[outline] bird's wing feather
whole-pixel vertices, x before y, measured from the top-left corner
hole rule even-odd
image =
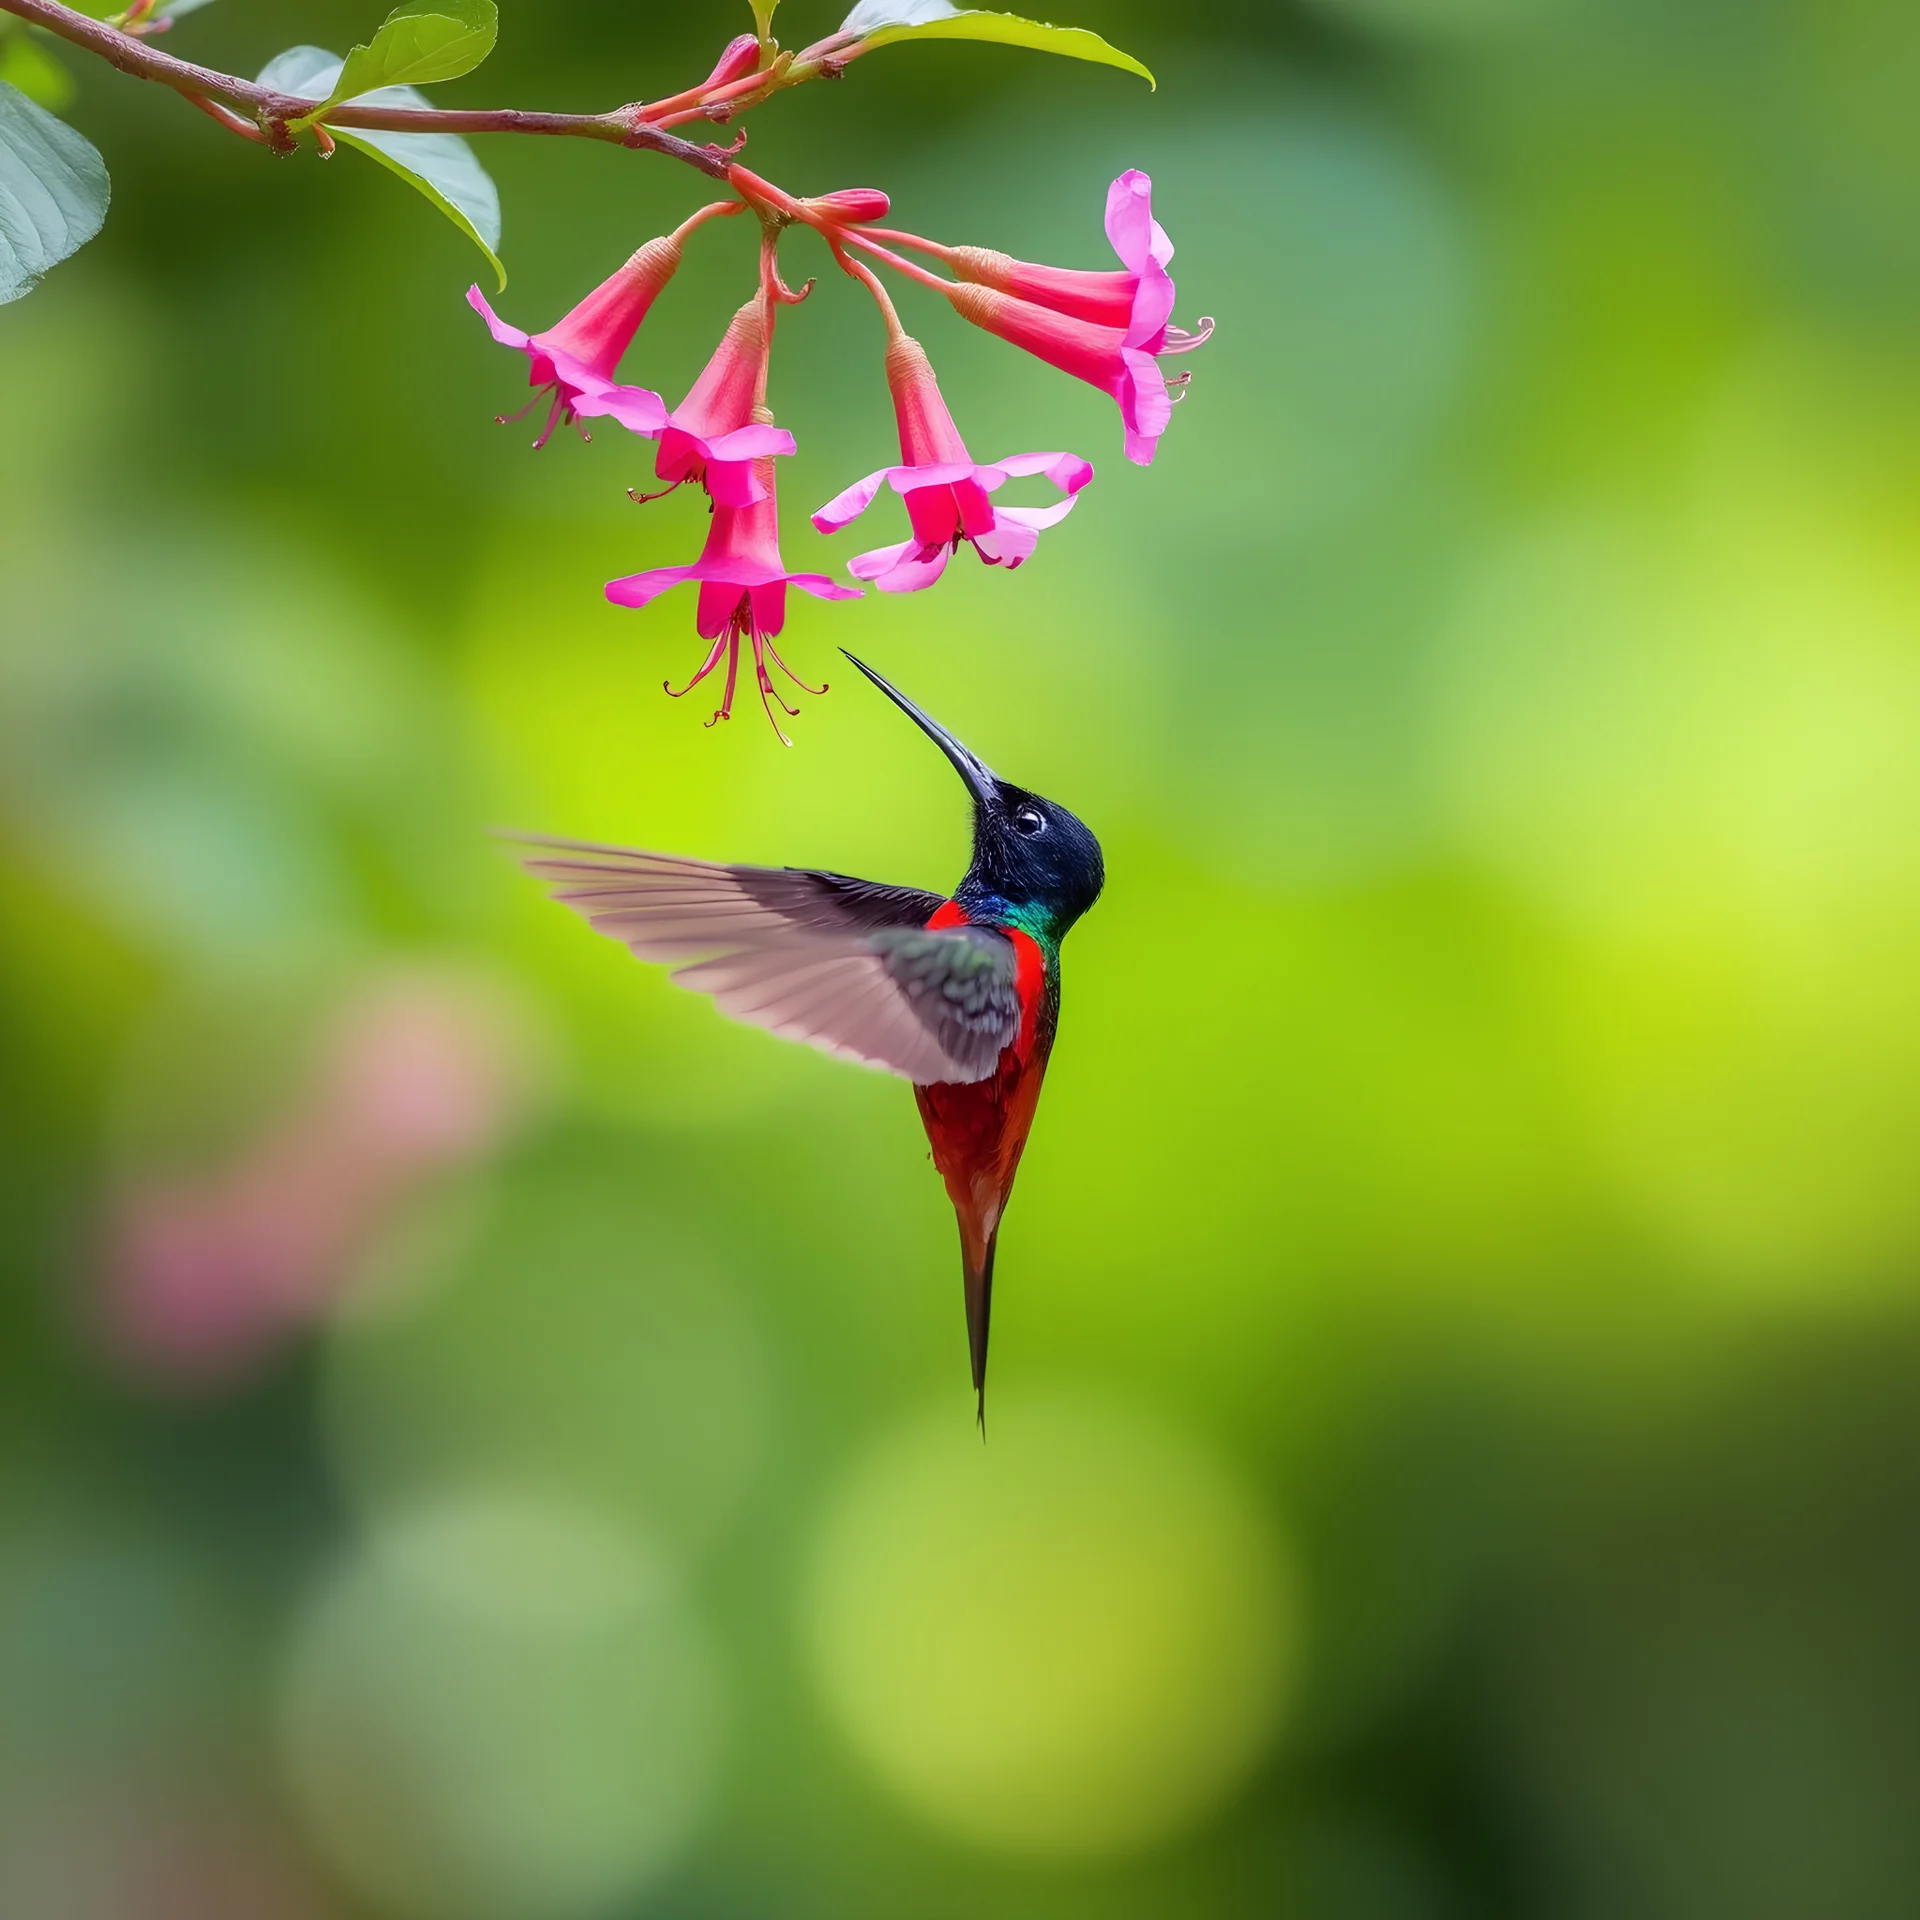
[[[925,929],[943,897],[815,870],[730,866],[589,843],[540,840],[524,858],[529,870],[552,885],[556,897],[643,959],[678,963],[671,977],[742,1021],[925,1084],[975,1081],[992,1072],[1002,1050],[1017,1035],[1021,1012],[1012,942],[991,928]]]

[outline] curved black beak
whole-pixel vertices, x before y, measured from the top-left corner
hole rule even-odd
[[[996,798],[995,776],[978,757],[864,662],[842,648],[844,656],[938,744],[980,805],[992,805]]]

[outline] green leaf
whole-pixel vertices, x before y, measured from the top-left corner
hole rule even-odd
[[[772,18],[780,0],[750,0],[751,10],[755,18],[758,38],[764,43],[770,39]]]
[[[408,0],[390,14],[369,45],[352,47],[323,107],[339,104],[379,88],[402,84],[424,84],[458,77],[476,68],[493,51],[499,25],[495,0]]]
[[[502,224],[497,189],[465,140],[453,135],[375,131],[334,127],[330,130],[336,142],[354,147],[412,185],[478,246],[494,270],[497,291],[505,288],[507,276],[497,254]],[[337,86],[343,63],[328,51],[312,47],[295,47],[276,57],[258,76],[259,83],[277,91],[317,100],[328,97]],[[423,107],[432,104],[412,87],[389,87],[367,95],[366,104]]]
[[[257,76],[256,84],[275,91],[316,100],[326,97],[338,76],[344,62],[329,51],[308,45],[301,45],[286,50],[275,56]]]
[[[77,93],[77,84],[66,67],[33,35],[23,29],[0,36],[0,81],[11,85],[40,106],[57,113],[69,106]]]
[[[495,273],[497,293],[505,290],[508,276],[497,254],[501,228],[497,189],[465,141],[456,136],[398,133],[334,128],[335,141],[358,148],[410,184],[442,212],[481,250]]]
[[[32,289],[41,275],[94,237],[104,223],[110,195],[107,171],[100,154],[84,137],[32,102],[18,88],[0,81],[0,305],[20,297]]]
[[[904,40],[963,39],[996,42],[1118,67],[1157,85],[1148,67],[1086,29],[1057,27],[1008,14],[956,8],[949,0],[862,0],[842,24],[840,34],[858,34],[869,48]]]

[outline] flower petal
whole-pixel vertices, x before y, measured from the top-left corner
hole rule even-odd
[[[995,510],[986,488],[970,476],[967,481],[951,489],[950,495],[957,509],[960,530],[970,539],[991,531],[995,523]]]
[[[700,442],[708,460],[749,461],[756,458],[795,454],[797,447],[794,437],[788,430],[771,425],[749,424]]]
[[[785,575],[775,580],[756,585],[750,589],[751,618],[754,631],[760,635],[773,636],[782,631],[784,625],[788,580]]]
[[[576,414],[588,417],[610,417],[641,437],[656,438],[665,428],[668,413],[662,397],[649,390],[630,386],[606,386],[596,390],[580,390],[570,402]]]
[[[573,392],[584,394],[596,394],[607,390],[614,384],[580,359],[563,349],[553,347],[536,335],[529,340],[530,351],[543,355],[552,371],[552,376]]]
[[[904,497],[913,534],[921,546],[927,547],[950,542],[961,529],[963,514],[958,497],[959,490],[952,486],[932,486],[911,490]],[[977,489],[971,489],[977,496],[981,505],[990,517],[991,507]]]
[[[956,484],[973,479],[974,467],[970,459],[899,466],[886,470],[887,483],[898,493],[904,496],[913,491]]]
[[[709,459],[704,478],[707,491],[717,505],[740,508],[753,505],[767,498],[767,490],[755,474],[753,460]]]
[[[467,297],[469,305],[483,318],[493,337],[499,344],[521,350],[528,349],[530,336],[499,319],[478,287],[470,286]]]
[[[888,476],[889,470],[881,469],[871,473],[848,487],[812,515],[812,523],[821,534],[832,534],[842,529],[860,516],[870,505]]]
[[[1156,353],[1164,346],[1176,297],[1174,282],[1160,268],[1142,276],[1135,296],[1132,317],[1126,330],[1125,345]]]
[[[1157,225],[1151,215],[1151,178],[1139,169],[1128,169],[1111,183],[1106,205],[1105,228],[1108,239],[1125,267],[1139,275],[1155,264],[1166,264],[1155,260],[1153,245]]]
[[[1041,474],[1064,493],[1075,494],[1095,477],[1092,464],[1072,453],[1035,452],[1005,457],[991,464],[1004,476],[1018,477]],[[982,482],[992,488],[999,482]]]
[[[848,572],[858,579],[872,580],[891,570],[907,557],[921,553],[921,543],[913,538],[906,541],[856,556],[847,563]]]
[[[1154,353],[1163,343],[1175,301],[1175,285],[1166,270],[1174,251],[1168,235],[1151,214],[1151,179],[1143,172],[1132,168],[1114,180],[1107,201],[1106,230],[1113,248],[1138,279],[1125,336],[1126,345]]]
[[[1016,520],[1008,512],[997,516],[994,528],[976,538],[973,544],[984,561],[1013,568],[1021,564],[1037,549],[1039,535],[1038,529]]]
[[[1159,440],[1171,419],[1172,403],[1156,360],[1148,353],[1130,347],[1122,352],[1126,370],[1120,397],[1127,457],[1137,464],[1150,465]]]
[[[745,588],[762,586],[772,581],[789,577],[782,566],[765,564],[748,556],[722,552],[717,555],[706,555],[686,569],[689,577]]]
[[[996,510],[996,519],[1001,522],[1010,522],[1037,532],[1057,525],[1069,515],[1077,503],[1073,496],[1049,505],[1033,507],[1001,507]]]
[[[735,615],[751,605],[751,589],[733,581],[709,578],[702,581],[696,616],[696,630],[702,638],[715,639],[725,632]]]
[[[870,577],[877,591],[885,593],[902,593],[922,590],[935,584],[944,572],[953,549],[947,543],[928,549],[910,541],[902,547],[862,557],[869,562],[892,558],[894,563],[862,577]]]
[[[798,587],[812,596],[825,600],[845,600],[864,597],[859,589],[846,586],[824,575],[813,573],[796,573],[786,576],[787,585]]]
[[[673,587],[701,577],[700,568],[696,565],[658,568],[609,581],[605,588],[605,597],[612,603],[636,608],[643,607]]]

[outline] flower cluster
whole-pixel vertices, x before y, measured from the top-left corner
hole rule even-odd
[[[1093,478],[1092,465],[1069,451],[1025,452],[977,463],[955,425],[924,347],[907,332],[869,259],[943,295],[962,318],[1109,395],[1119,407],[1127,458],[1150,465],[1187,375],[1165,376],[1159,361],[1204,343],[1212,321],[1190,332],[1173,327],[1172,243],[1151,212],[1151,180],[1138,170],[1123,174],[1108,192],[1105,228],[1121,266],[1100,272],[1037,265],[980,247],[950,246],[877,224],[891,211],[885,194],[861,188],[800,200],[736,164],[727,175],[736,198],[702,207],[671,234],[650,241],[554,326],[529,336],[499,319],[476,287],[467,296],[498,342],[527,355],[533,407],[548,407],[535,446],[544,446],[558,427],[603,417],[656,444],[657,493],[632,493],[641,502],[691,483],[707,493],[711,524],[699,559],[610,581],[605,594],[615,604],[641,608],[679,584],[698,584],[696,630],[712,646],[678,697],[726,668],[714,721],[730,718],[745,650],[763,709],[784,743],[773,705],[792,715],[772,676],[776,666],[795,687],[814,693],[777,651],[790,585],[826,601],[860,597],[861,588],[786,567],[780,551],[775,462],[797,449],[768,406],[768,370],[778,311],[807,297],[785,286],[776,261],[781,233],[798,224],[814,229],[841,268],[870,291],[885,326],[884,373],[896,414],[900,459],[855,481],[811,515],[823,535],[847,528],[889,487],[905,504],[909,538],[853,557],[846,572],[880,592],[912,592],[934,585],[964,542],[987,565],[1017,569]],[[761,225],[760,288],[735,314],[706,368],[676,408],[649,389],[620,383],[616,372],[649,310],[679,265],[687,236],[708,220],[752,211]],[[1000,505],[994,497],[1011,478],[1044,477],[1060,496],[1047,506]]]

